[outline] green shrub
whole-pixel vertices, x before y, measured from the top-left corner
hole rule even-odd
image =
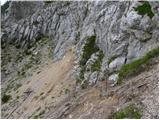
[[[139,6],[136,8],[135,9],[136,12],[137,10],[138,14],[143,15],[147,14],[151,19],[154,15],[154,14],[151,9],[151,7],[148,1],[144,1],[143,4],[144,5]]]
[[[81,57],[80,64],[80,70],[81,68],[80,72],[79,77],[82,81],[84,78],[85,67],[86,63],[93,53],[97,52],[99,49],[96,45],[95,43],[96,37],[96,36],[93,36],[89,37],[86,39],[86,43],[83,49],[83,53]]]
[[[134,107],[132,106],[134,105],[131,105],[119,111],[114,113],[112,118],[115,119],[122,119],[126,118],[131,119],[140,119],[142,116],[141,111]]]
[[[144,65],[147,65],[150,61],[152,58],[159,56],[159,48],[155,48],[157,49],[154,49],[149,52],[144,56],[143,57],[128,64],[123,65],[119,71],[119,78],[117,82],[117,84],[121,84],[123,81],[123,79],[128,78],[126,77],[130,76],[134,74],[137,74],[144,70]]]
[[[10,2],[11,1],[8,1],[4,3],[5,4],[1,6],[1,13],[5,13],[9,6]]]
[[[40,116],[36,115],[32,118],[34,119],[38,119],[38,117]]]
[[[2,103],[7,103],[11,98],[11,96],[9,95],[4,94],[2,98]]]
[[[80,61],[80,65],[84,66],[93,53],[97,52],[99,49],[95,44],[96,36],[90,36],[92,37],[88,37],[86,41],[86,43],[83,49],[83,53],[82,57]]]
[[[91,67],[92,72],[96,71],[100,71],[101,66],[104,55],[102,50],[100,50],[99,53],[98,58],[95,62]]]
[[[80,70],[79,77],[78,77],[76,82],[77,84],[80,83],[82,88],[86,88],[87,83],[88,85],[87,81],[84,81],[82,80],[84,80],[84,73],[86,68],[86,64],[87,62],[90,58],[92,54],[98,52],[98,50],[100,54],[99,54],[98,58],[95,63],[91,66],[92,71],[97,71],[95,70],[99,71],[101,67],[102,60],[104,56],[103,52],[99,49],[99,47],[95,44],[96,36],[91,36],[87,38],[86,37],[86,42],[84,47],[83,49],[83,53],[81,57],[80,64]],[[81,84],[83,82],[82,81],[85,83]]]
[[[38,119],[39,117],[45,113],[45,110],[43,110],[38,113],[40,114],[38,114],[33,117],[34,119]]]
[[[42,110],[39,114],[39,116],[43,115],[45,112],[45,110]]]

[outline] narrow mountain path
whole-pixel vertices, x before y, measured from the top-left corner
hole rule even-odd
[[[129,105],[133,104],[135,105],[142,110],[142,118],[158,118],[159,104],[158,99],[159,93],[158,95],[159,87],[159,76],[158,78],[159,68],[158,70],[159,61],[158,58],[154,59],[152,63],[147,67],[150,67],[143,72],[138,75],[129,78],[125,81],[123,85],[113,87],[109,88],[105,86],[105,81],[103,82],[99,82],[99,84],[82,93],[80,98],[79,98],[77,106],[72,109],[67,115],[62,117],[62,118],[66,118],[83,119],[81,118],[88,119],[96,119],[100,118],[107,119],[112,118],[112,114],[118,110],[122,109]]]
[[[136,76],[128,78],[122,85],[108,88],[105,81],[100,81],[94,86],[89,86],[85,89],[79,89],[76,86],[76,82],[73,78],[71,70],[73,69],[74,65],[74,54],[72,50],[68,50],[65,55],[62,59],[54,63],[53,62],[49,63],[40,69],[36,72],[31,77],[27,78],[27,80],[18,90],[18,92],[14,92],[11,96],[21,96],[21,101],[19,101],[19,104],[8,111],[8,118],[70,118],[81,119],[86,118],[84,119],[92,118],[96,119],[101,118],[102,119],[112,118],[112,114],[117,111],[131,104],[135,104],[137,107],[142,109],[143,114],[142,118],[157,118],[158,108],[158,71],[159,73],[158,66],[159,62],[157,58],[151,64],[148,69]]]

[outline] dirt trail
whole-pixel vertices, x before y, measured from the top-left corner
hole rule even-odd
[[[62,97],[66,97],[67,92],[73,87],[70,87],[74,84],[74,80],[71,80],[69,74],[69,72],[73,66],[74,55],[73,54],[71,50],[66,53],[66,54],[63,58],[63,59],[59,61],[54,63],[50,63],[46,66],[45,66],[40,70],[41,72],[36,73],[31,77],[19,88],[18,93],[16,93],[16,96],[24,96],[26,99],[22,101],[19,107],[15,106],[17,107],[15,111],[13,112],[12,117],[17,118],[27,118],[28,116],[32,116],[34,117],[33,113],[44,110],[47,105],[48,104],[52,103],[55,101],[61,101],[59,100],[64,98]],[[11,110],[9,111],[12,112],[15,108]]]
[[[150,67],[143,72],[138,75],[137,75],[126,80],[124,84],[120,86],[116,86],[111,88],[107,88],[108,89],[104,90],[106,88],[105,83],[105,80],[104,82],[100,82],[94,87],[88,89],[84,91],[81,91],[81,94],[80,94],[76,104],[75,107],[71,107],[61,118],[88,119],[105,119],[112,118],[112,114],[116,111],[122,109],[131,104],[134,104],[138,109],[139,107],[142,111],[142,118],[158,118],[158,108],[159,104],[158,99],[158,80],[159,82],[158,76],[159,68],[158,70],[158,65],[159,63],[157,59],[155,59],[150,66]]]
[[[27,79],[27,81],[17,90],[20,92],[13,92],[12,96],[21,96],[21,100],[18,105],[8,111],[8,113],[13,113],[8,116],[8,118],[46,118],[44,119],[51,118],[69,118],[82,119],[82,118],[89,119],[87,118],[94,119],[105,119],[112,118],[112,113],[132,103],[139,107],[143,109],[143,114],[142,118],[157,118],[158,110],[158,63],[159,65],[158,59],[155,59],[148,69],[138,75],[137,75],[126,80],[124,84],[122,85],[109,88],[106,85],[106,81],[100,81],[94,86],[89,86],[85,89],[77,89],[76,84],[76,80],[72,79],[71,72],[74,65],[74,54],[70,49],[63,58],[63,59],[58,61],[54,63],[50,63],[39,70],[31,77]]]
[[[112,115],[113,111],[118,103],[118,98],[115,96],[108,97],[104,97],[102,96],[102,92],[100,87],[94,87],[92,88],[91,88],[84,94],[79,98],[77,106],[66,116],[63,118],[67,118],[72,119],[70,118],[77,119],[106,119],[110,117]],[[100,83],[103,84],[104,84],[104,82]],[[101,88],[104,89],[104,86]]]

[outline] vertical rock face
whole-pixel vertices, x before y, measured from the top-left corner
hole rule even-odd
[[[24,19],[33,14],[39,9],[41,9],[43,5],[43,2],[35,2],[23,1],[25,2],[19,1],[14,1],[16,2],[11,2],[8,15],[10,18],[6,18],[8,19],[12,19],[14,23],[15,22],[18,21],[22,19]]]
[[[85,44],[86,37],[92,36],[96,36],[96,40],[95,44],[103,51],[104,56],[101,69],[102,72],[107,71],[116,71],[122,65],[130,62],[140,57],[152,49],[158,46],[158,7],[159,9],[158,2],[155,1],[146,3],[149,6],[147,10],[142,13],[139,10],[145,5],[145,2],[129,2],[124,1],[120,2],[107,1],[81,2],[58,2],[58,1],[49,3],[39,2],[14,2],[16,1],[10,3],[6,19],[7,21],[3,23],[4,29],[2,29],[2,46],[7,43],[5,41],[18,44],[25,49],[30,45],[28,44],[34,43],[43,36],[49,36],[54,42],[56,46],[54,50],[53,55],[55,60],[61,59],[65,52],[67,48],[76,44],[78,59],[79,62],[81,55],[78,53],[82,53],[81,48],[83,49],[83,44]]]
[[[34,1],[36,2],[24,1],[25,2],[19,1],[13,1],[15,2],[10,1],[8,2],[6,2],[2,7],[2,17],[3,15],[1,22],[2,20],[2,23],[8,26],[11,25],[12,27],[13,23],[15,23],[19,21],[19,20],[27,18],[29,16],[33,15],[35,12],[43,7],[43,2],[38,2]]]

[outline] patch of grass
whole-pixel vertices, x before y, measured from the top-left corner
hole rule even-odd
[[[38,119],[39,117],[45,113],[45,110],[43,110],[38,113],[40,114],[38,114],[33,117],[34,119]]]
[[[154,49],[149,52],[144,56],[143,57],[128,64],[123,65],[119,71],[119,78],[117,82],[117,84],[122,84],[123,80],[124,79],[125,79],[129,76],[137,74],[144,70],[144,65],[147,65],[150,61],[151,59],[159,56],[159,48],[156,48]]]
[[[23,68],[24,68],[24,67],[19,71],[17,71],[18,76],[21,78],[22,78],[26,77],[26,73]]]
[[[3,73],[7,75],[11,74],[15,72],[17,74],[16,78],[19,80],[21,80],[27,76],[28,76],[31,74],[31,70],[34,69],[36,69],[37,65],[41,63],[44,59],[49,58],[51,58],[54,49],[53,42],[49,37],[43,36],[39,39],[35,41],[37,42],[31,42],[27,44],[26,45],[24,49],[19,49],[21,48],[20,44],[15,44],[17,45],[17,50],[15,45],[13,45],[7,44],[6,48],[3,50],[2,57],[2,62],[3,70],[2,68]],[[10,64],[14,66],[12,67],[15,67],[15,70],[9,68],[10,65],[7,65]],[[16,52],[13,56],[12,52],[14,52],[13,49],[15,49],[16,51]],[[16,64],[18,66],[15,66]],[[44,55],[43,53],[44,51]]]
[[[15,61],[18,62],[20,61],[21,62],[23,58],[22,54],[17,54],[16,59]]]
[[[44,114],[45,112],[45,110],[42,110],[39,114],[40,116]]]
[[[35,115],[41,108],[42,107],[38,107],[32,114],[32,115],[28,117],[29,119],[33,117],[33,118],[37,119],[38,117],[39,116]]]
[[[3,51],[2,54],[1,59],[2,57],[2,66],[6,65],[7,64],[12,61],[12,57],[10,53],[4,53],[8,51]],[[3,69],[4,69],[4,68],[3,67]]]
[[[39,60],[40,58],[40,54],[36,54],[38,55],[30,55],[29,61],[27,61],[27,62],[23,64],[22,68],[18,71],[16,72],[18,72],[18,76],[22,77],[22,78],[26,77],[27,73],[28,70],[34,66],[32,65],[40,64],[41,61]],[[30,54],[32,54],[31,52]],[[26,55],[27,55],[27,54],[26,53]],[[28,53],[28,55],[29,55],[29,54]]]
[[[5,90],[5,92],[7,92],[11,90],[14,86],[13,82],[10,82],[7,86]]]
[[[102,50],[100,50],[99,53],[98,58],[95,62],[91,67],[92,72],[96,71],[100,71],[101,66],[104,55]]]
[[[148,1],[144,1],[141,3],[144,3],[136,8],[135,7],[135,11],[137,11],[139,15],[143,15],[147,14],[152,20],[152,18],[154,15],[154,13],[152,11],[151,6]]]
[[[11,95],[4,94],[2,97],[2,103],[6,103],[11,99]]]
[[[38,117],[40,116],[36,115],[32,118],[34,119],[38,119]]]
[[[114,113],[112,118],[115,119],[122,119],[126,118],[131,119],[139,119],[143,116],[142,115],[141,111],[136,108],[132,105],[129,106],[119,111]]]
[[[8,93],[12,91],[16,91],[18,88],[22,86],[22,84],[20,83],[15,82],[18,80],[16,79],[14,79],[8,83],[6,87],[2,92],[3,93]]]

